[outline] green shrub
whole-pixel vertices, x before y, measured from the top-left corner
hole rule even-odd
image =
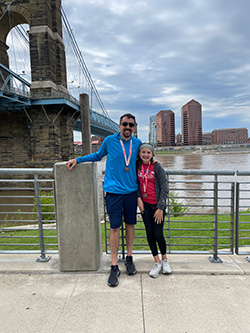
[[[54,200],[53,191],[50,192],[40,191],[40,197],[42,216],[42,220],[45,221],[55,220],[55,211]],[[35,212],[37,212],[36,199],[35,197],[34,200],[34,206],[32,211]]]
[[[174,214],[171,216],[176,217],[177,217],[189,211],[188,207],[182,206],[183,204],[183,202],[177,199],[178,197],[178,193],[169,192],[169,212]]]

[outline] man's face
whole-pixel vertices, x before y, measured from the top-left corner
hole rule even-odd
[[[121,123],[120,125],[119,123],[119,130],[120,128],[122,138],[124,138],[126,140],[130,138],[132,134],[135,130],[135,122],[133,118],[131,118],[123,117]]]

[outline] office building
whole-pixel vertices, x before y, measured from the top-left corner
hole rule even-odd
[[[203,133],[202,136],[202,144],[205,145],[211,145],[212,143],[212,133],[210,132],[206,132],[208,133]]]
[[[180,133],[176,135],[176,139],[175,142],[176,146],[181,146],[182,144],[182,136]]]
[[[183,145],[202,145],[202,111],[201,104],[193,99],[187,103],[181,108],[182,126],[182,131]]]
[[[230,129],[223,129],[213,130],[212,133],[212,144],[230,144],[247,143],[248,141],[248,129],[246,128],[234,128]]]
[[[156,121],[157,141],[157,145],[158,147],[169,146],[175,146],[175,116],[173,111],[171,110],[160,110],[156,115]]]
[[[149,142],[155,147],[156,147],[157,141],[156,124],[156,116],[152,116],[150,117],[149,134]]]

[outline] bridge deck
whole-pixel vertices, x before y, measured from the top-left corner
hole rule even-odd
[[[30,89],[30,83],[0,63],[0,77],[2,80],[2,84],[0,87],[0,111],[13,111],[11,112],[21,111],[25,108],[42,105],[54,105],[71,108],[73,112],[80,112],[80,102],[68,93],[57,91],[47,97],[39,98],[30,97],[29,87]],[[119,125],[109,118],[93,110],[90,110],[91,132],[92,134],[104,137],[119,131]],[[81,121],[79,118],[74,129],[76,131],[81,131]],[[19,87],[14,86],[14,84],[19,84]]]

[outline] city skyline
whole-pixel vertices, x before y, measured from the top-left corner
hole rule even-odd
[[[248,135],[248,131],[247,127],[235,128],[214,129],[210,132],[203,132],[202,127],[202,105],[196,100],[192,99],[181,107],[182,127],[181,133],[175,133],[175,112],[171,110],[162,110],[156,113],[156,115],[150,116],[149,123],[150,132],[149,133],[149,142],[156,147],[179,146],[181,145],[186,146],[195,146],[217,144],[232,144],[249,143],[250,139]]]
[[[138,124],[138,135],[144,141],[148,140],[149,124],[149,117],[160,110],[173,110],[176,115],[176,133],[181,132],[181,106],[191,99],[199,101],[203,107],[203,132],[209,132],[217,128],[250,127],[250,72],[249,53],[250,49],[248,32],[250,28],[248,14],[250,10],[250,2],[245,0],[234,1],[230,0],[218,0],[204,1],[199,0],[175,1],[166,0],[146,1],[82,0],[63,0],[62,3],[83,56],[100,95],[112,119],[117,122],[123,113],[129,112],[135,114]]]

